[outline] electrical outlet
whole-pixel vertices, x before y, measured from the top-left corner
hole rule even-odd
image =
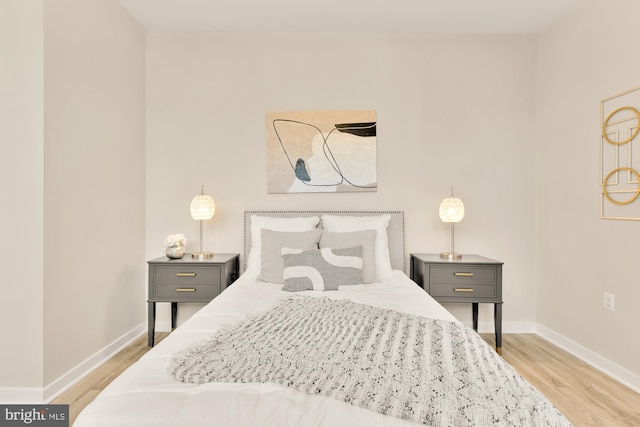
[[[614,304],[615,298],[614,294],[609,293],[605,292],[604,294],[604,298],[603,305],[604,309],[609,310],[613,312],[614,310]]]

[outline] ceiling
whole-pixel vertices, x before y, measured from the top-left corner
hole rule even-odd
[[[151,29],[197,30],[216,31],[286,31],[341,32],[387,32],[496,33],[539,33],[579,0],[324,0],[320,1],[298,0],[118,0],[144,27]]]

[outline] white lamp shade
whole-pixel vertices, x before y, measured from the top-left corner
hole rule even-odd
[[[457,198],[451,197],[449,198],[445,198],[441,203],[439,209],[439,214],[440,218],[443,222],[450,223],[454,223],[459,222],[463,219],[464,215],[464,206],[461,200]]]
[[[215,210],[215,205],[214,201],[212,197],[208,195],[201,194],[193,198],[191,203],[190,208],[191,215],[194,220],[208,220],[212,218],[214,214]]]

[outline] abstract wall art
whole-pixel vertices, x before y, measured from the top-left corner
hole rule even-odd
[[[266,114],[267,154],[267,185],[269,193],[345,192],[368,192],[377,190],[376,110],[363,110],[361,111],[308,111],[270,112]]]

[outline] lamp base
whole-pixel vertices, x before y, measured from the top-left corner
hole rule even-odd
[[[209,252],[200,252],[196,253],[193,253],[191,254],[192,258],[196,259],[200,259],[200,260],[204,259],[208,259],[213,257],[213,253]]]
[[[441,252],[440,255],[441,258],[454,259],[460,259],[462,258],[462,254],[457,253],[445,252]]]

